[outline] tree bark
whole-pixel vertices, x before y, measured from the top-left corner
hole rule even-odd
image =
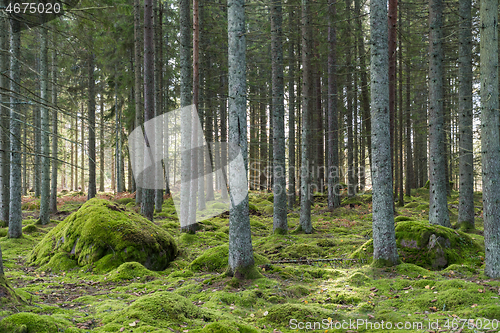
[[[458,223],[461,229],[472,229],[475,227],[474,218],[474,210],[473,187],[474,183],[473,172],[473,114],[472,91],[472,9],[471,0],[459,0],[459,7],[460,26],[459,33],[459,138],[459,171],[460,177],[459,198]]]
[[[154,116],[157,117],[163,114],[162,105],[163,94],[162,93],[162,66],[163,62],[161,48],[162,50],[162,25],[161,14],[162,7],[158,0],[153,0],[154,10],[154,48],[155,52],[154,57]],[[155,124],[155,156],[161,156],[163,151],[163,146],[158,144],[160,140],[163,145],[163,137],[164,125],[157,121]],[[154,202],[155,212],[162,212],[163,196],[163,189],[154,189],[154,195],[155,197]],[[159,168],[155,168],[156,174],[156,179],[155,184],[164,184],[164,172],[160,172]]]
[[[89,166],[89,176],[88,199],[95,197],[97,184],[96,183],[96,154],[95,131],[95,97],[94,58],[94,54],[91,52],[89,52],[88,59],[88,110],[89,132],[88,136],[89,142],[88,160]],[[94,43],[91,41],[91,45]]]
[[[57,103],[57,46],[54,34],[54,49],[52,53],[52,105],[53,109],[52,114],[52,131],[53,135],[52,140],[52,160],[50,202],[50,213],[57,213],[57,190],[58,168],[58,126]]]
[[[373,206],[373,241],[374,251],[373,256],[374,264],[378,266],[390,266],[399,263],[395,237],[392,181],[390,139],[389,88],[388,65],[388,46],[387,42],[388,28],[385,20],[387,16],[387,0],[371,0],[370,5],[371,51],[371,115],[372,121],[371,125],[372,143],[372,174],[373,194],[372,198]]]
[[[20,72],[20,55],[21,35],[20,22],[13,18],[11,18],[10,63],[10,88],[12,92],[10,99],[11,106],[10,119],[10,148],[11,154],[10,161],[10,198],[8,238],[18,238],[22,236],[22,221],[21,198],[21,188],[19,185],[21,182],[21,146],[20,137],[21,133],[20,122],[19,123],[21,110],[19,96],[21,83]]]
[[[291,38],[289,42],[289,69],[288,90],[289,96],[288,105],[289,127],[288,131],[289,135],[289,151],[288,186],[288,200],[289,198],[288,206],[292,209],[296,203],[296,181],[295,174],[296,170],[295,165],[295,157],[296,151],[295,147],[296,143],[295,136],[295,86],[295,63],[296,65],[295,56],[295,46],[294,39]],[[294,7],[290,5],[291,1],[289,0],[289,27],[290,31],[293,31],[295,20],[295,12]]]
[[[430,28],[429,41],[430,46],[429,55],[429,155],[430,195],[429,222],[433,224],[451,227],[448,213],[447,200],[444,149],[444,121],[443,98],[443,51],[442,42],[443,38],[442,27],[443,5],[442,0],[429,0],[429,26]]]
[[[246,49],[245,38],[245,0],[228,0],[228,54],[229,76],[228,88],[229,102],[229,151],[231,157],[241,153],[243,157],[243,169],[235,163],[229,164],[229,182],[232,205],[230,210],[229,229],[229,275],[250,277],[254,266],[254,262],[249,217],[247,182],[240,179],[247,176],[247,134],[246,111],[246,64],[245,53]],[[234,202],[237,197],[245,198],[240,202]]]
[[[0,94],[0,171],[0,220],[7,225],[9,224],[9,214],[10,188],[9,184],[10,180],[10,152],[9,127],[10,110],[6,107],[3,106],[9,102],[9,98],[5,94]],[[9,25],[7,17],[0,17],[0,48],[3,50],[9,50]],[[8,52],[0,52],[0,73],[8,73],[10,60]],[[10,88],[8,77],[8,75],[0,75],[0,87],[8,89]],[[2,0],[2,6],[6,5],[7,0]]]
[[[153,0],[145,0],[144,5],[144,122],[154,118],[154,54],[153,31]],[[154,189],[143,189],[143,197],[141,203],[141,213],[151,221],[153,221],[154,209]]]
[[[500,185],[500,167],[499,163],[500,157],[499,120],[498,107],[499,109],[498,91],[499,87],[498,76],[498,0],[481,0],[480,5],[480,50],[481,106],[481,131],[482,165],[483,203],[483,210],[485,245],[485,275],[494,278],[500,277],[500,240],[498,236],[500,232],[500,193],[498,189]]]
[[[312,50],[310,19],[310,0],[302,0],[302,67],[303,85],[302,114],[302,140],[301,145],[302,149],[301,164],[301,195],[300,224],[299,228],[306,233],[312,233],[311,210],[311,193],[310,161],[310,153],[309,155],[310,146],[309,139],[312,89],[312,80],[310,58]]]
[[[141,126],[143,122],[143,113],[141,107],[141,101],[142,103],[141,94],[142,79],[141,72],[141,49],[142,43],[140,27],[140,0],[134,0],[134,90],[135,112],[135,127]],[[143,189],[136,185],[136,204],[140,206],[142,199],[142,191]],[[143,161],[137,158],[135,162],[137,170],[142,170]]]
[[[50,197],[50,163],[49,122],[49,112],[47,106],[42,105],[40,115],[41,152],[41,187],[40,210],[39,218],[42,225],[48,224],[50,219],[50,209],[49,205]],[[41,40],[40,67],[40,94],[42,103],[47,104],[48,102],[48,33],[47,28],[43,25],[40,26]]]
[[[271,7],[271,46],[272,68],[272,92],[273,134],[273,188],[274,198],[273,203],[274,207],[273,216],[273,233],[284,234],[288,232],[287,215],[286,177],[285,166],[285,135],[284,112],[284,89],[283,66],[283,53],[282,40],[283,36],[282,27],[282,7],[281,0],[273,0]]]

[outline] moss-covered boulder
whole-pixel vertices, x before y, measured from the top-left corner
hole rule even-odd
[[[120,266],[123,262],[134,261],[141,263],[150,270],[164,270],[177,254],[177,247],[173,238],[168,232],[136,213],[107,200],[94,198],[88,201],[76,212],[72,214],[50,231],[34,249],[28,259],[28,263],[42,265],[50,261],[52,257],[58,253],[64,253],[71,259],[75,260],[79,266],[88,266],[99,272],[104,272]]]
[[[406,263],[411,263],[428,269],[439,270],[444,268],[452,264],[468,264],[475,266],[481,264],[482,248],[478,243],[465,233],[448,228],[417,221],[400,221],[397,225],[395,230],[399,256],[402,261]],[[354,252],[351,257],[356,258],[371,259],[373,254],[373,241],[369,240]]]
[[[56,319],[52,316],[42,315],[26,312],[20,312],[4,318],[0,323],[0,333],[49,333],[65,331],[70,332],[69,330],[65,330],[64,328],[68,327],[70,323],[59,319]]]
[[[145,268],[143,265],[137,262],[126,262],[122,264],[116,269],[110,273],[110,280],[114,281],[129,280],[136,278],[139,279],[151,279],[156,278],[158,274]]]

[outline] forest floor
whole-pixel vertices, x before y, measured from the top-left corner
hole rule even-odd
[[[255,253],[261,255],[258,268],[263,277],[240,282],[223,274],[227,263],[228,213],[202,222],[200,231],[193,235],[181,234],[171,200],[167,200],[161,213],[156,214],[155,223],[169,231],[179,246],[179,255],[165,271],[155,272],[131,264],[125,275],[117,269],[105,274],[88,273],[77,267],[66,271],[26,265],[26,260],[33,248],[58,222],[77,209],[86,199],[81,193],[66,193],[59,198],[59,214],[53,215],[51,223],[45,226],[33,225],[37,217],[37,200],[24,197],[24,236],[18,240],[5,237],[7,228],[0,228],[0,244],[9,283],[26,302],[0,304],[0,332],[12,332],[15,327],[20,332],[168,332],[285,332],[313,330],[326,332],[496,332],[500,325],[500,281],[486,278],[480,250],[476,259],[456,263],[443,270],[433,271],[405,262],[393,268],[381,269],[348,261],[333,266],[333,261],[304,262],[298,259],[346,259],[357,250],[366,251],[363,246],[371,236],[371,196],[367,194],[343,202],[343,206],[332,212],[326,211],[326,197],[316,195],[312,216],[314,232],[309,234],[272,235],[272,194],[251,192],[249,197],[254,209],[251,216],[252,241]],[[414,190],[411,197],[405,197],[406,207],[396,207],[396,216],[407,216],[396,220],[403,221],[408,219],[425,223],[428,217],[428,189]],[[468,235],[484,248],[481,193],[475,193],[476,229]],[[452,224],[457,221],[458,193],[453,192],[448,201]],[[294,230],[300,221],[297,208],[288,214],[289,230]],[[125,203],[129,200],[108,195],[102,196]],[[278,263],[286,259],[299,260],[295,263]],[[126,206],[134,210],[133,203]]]

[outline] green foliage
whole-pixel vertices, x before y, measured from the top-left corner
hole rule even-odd
[[[127,210],[109,201],[94,198],[85,203],[78,211],[72,214],[49,232],[39,244],[33,250],[28,259],[30,263],[41,265],[49,261],[53,255],[60,252],[65,253],[72,259],[76,260],[80,266],[95,265],[96,271],[108,271],[127,261],[138,261],[153,270],[164,270],[170,261],[174,259],[177,254],[177,247],[173,239],[167,232],[136,213]]]

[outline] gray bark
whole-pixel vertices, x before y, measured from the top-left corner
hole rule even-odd
[[[89,140],[88,147],[89,178],[88,195],[88,199],[95,197],[97,189],[96,178],[96,152],[95,129],[95,103],[96,105],[95,97],[94,58],[94,54],[90,51],[88,55],[88,118],[89,124],[88,131],[89,129],[88,140]],[[91,41],[91,45],[93,45],[93,41]]]
[[[336,4],[333,0],[329,0],[329,16],[328,39],[329,43],[328,64],[328,153],[327,157],[328,175],[328,209],[332,210],[340,205],[339,172],[338,141],[338,112],[337,105],[338,101],[337,94],[337,55],[336,51],[337,37],[336,27],[334,21],[336,18]]]
[[[9,221],[8,238],[19,238],[22,234],[21,188],[21,160],[21,146],[20,137],[21,133],[20,122],[19,123],[21,110],[18,97],[20,92],[20,50],[21,38],[20,22],[11,18],[11,29],[10,52],[11,56],[10,63],[10,88],[12,92],[10,99],[11,106],[10,119],[10,149],[11,153],[10,162],[10,194]]]
[[[429,201],[429,222],[433,224],[451,227],[448,213],[447,202],[447,193],[445,169],[444,144],[444,119],[443,96],[443,58],[444,56],[442,43],[443,37],[442,27],[443,5],[443,0],[429,0],[429,24],[430,28],[429,41],[430,46],[429,53],[429,163],[429,167],[430,185],[429,190],[430,196]]]
[[[346,51],[346,68],[347,72],[346,77],[346,87],[347,109],[345,110],[347,117],[347,151],[348,191],[348,196],[352,198],[355,194],[355,188],[356,184],[354,172],[354,155],[353,122],[353,92],[352,75],[353,69],[351,51],[351,29],[350,25],[351,15],[350,13],[351,9],[351,0],[346,0],[346,5],[347,17],[346,21],[347,25],[345,40],[347,46]]]
[[[460,26],[459,33],[459,133],[460,139],[459,146],[459,170],[460,178],[458,220],[458,224],[464,229],[474,228],[473,173],[473,117],[472,110],[473,106],[472,101],[472,12],[471,0],[459,0],[459,7]]]
[[[309,0],[302,0],[302,67],[303,85],[302,114],[302,138],[301,147],[302,151],[300,172],[301,176],[301,195],[300,224],[299,228],[306,233],[312,233],[311,210],[311,180],[309,163],[310,159],[309,153],[310,147],[309,141],[310,135],[309,134],[312,92],[312,80],[310,58],[310,53],[312,49],[310,21],[310,5]]]
[[[191,142],[191,121],[189,113],[182,113],[181,126],[181,145],[182,149],[181,162],[181,181],[180,206],[181,212],[180,216],[182,231],[187,232],[195,232],[197,228],[197,224],[191,224],[189,220],[190,194],[190,182],[191,156],[190,152]],[[191,42],[190,35],[191,31],[190,20],[190,4],[189,0],[180,0],[179,6],[180,10],[179,16],[180,22],[180,99],[181,107],[190,106],[192,97],[191,92],[192,85],[191,74],[191,65],[190,56]]]
[[[57,55],[56,51],[57,47],[56,46],[52,53],[52,104],[53,108],[52,115],[52,131],[53,135],[52,140],[52,161],[51,180],[50,203],[50,209],[51,213],[57,212],[57,189],[58,167],[58,130],[57,103]],[[54,38],[54,45],[58,45],[55,42],[55,35]]]
[[[232,203],[229,221],[229,274],[238,277],[240,274],[247,277],[254,265],[254,261],[249,217],[248,194],[247,185],[243,189],[241,177],[247,177],[247,132],[246,109],[246,63],[245,54],[246,50],[245,37],[245,0],[228,0],[228,61],[229,73],[228,86],[229,134],[228,138],[229,146],[229,156],[235,156],[240,152],[243,157],[243,168],[232,162],[229,167],[229,178],[230,196]],[[245,197],[240,203],[233,201],[238,197]]]
[[[134,0],[134,88],[135,116],[135,127],[141,126],[143,119],[143,113],[141,107],[141,83],[142,79],[141,72],[141,53],[142,41],[140,27],[140,0]],[[142,188],[136,186],[136,204],[140,205],[142,198]],[[137,158],[135,162],[138,170],[142,170],[142,163],[144,162]]]
[[[392,176],[391,164],[389,98],[388,55],[387,0],[371,0],[370,5],[371,51],[371,105],[372,163],[372,174],[373,194],[372,198],[373,210],[372,225],[373,229],[374,263],[381,266],[398,264],[398,256],[395,238],[393,203]]]
[[[153,31],[153,0],[145,0],[144,5],[144,122],[154,118],[154,54]],[[143,197],[141,203],[141,214],[153,222],[154,208],[154,189],[143,189]]]
[[[9,103],[9,99],[5,94],[0,94],[0,179],[0,220],[8,225],[9,221],[9,212],[10,190],[9,186],[10,176],[10,153],[9,126],[10,110],[2,105]],[[9,25],[7,17],[2,15],[0,18],[0,48],[3,50],[9,50]],[[9,57],[8,52],[0,52],[0,73],[8,73],[9,67]],[[8,75],[0,75],[0,87],[9,89]],[[6,4],[6,0],[2,0],[2,5]]]
[[[154,0],[154,42],[155,51],[154,64],[155,68],[154,73],[155,79],[154,86],[155,90],[154,99],[155,106],[154,113],[155,118],[163,113],[162,106],[162,101],[163,97],[162,90],[162,65],[163,61],[161,52],[162,46],[161,30],[162,24],[160,13],[162,6],[158,2],[158,0]],[[162,212],[163,196],[163,189],[157,189],[154,191],[155,199],[155,212]],[[163,136],[162,133],[163,129],[159,122],[156,122],[155,133],[157,140]],[[159,184],[164,182],[164,172],[158,173],[157,171],[155,184]],[[159,156],[163,150],[162,146],[155,144],[155,149],[157,149],[155,155]]]
[[[296,189],[295,166],[296,163],[295,158],[296,151],[295,128],[295,79],[295,70],[296,64],[294,52],[295,52],[295,44],[293,39],[290,39],[289,44],[289,81],[288,85],[289,93],[288,107],[289,119],[289,157],[288,184],[288,197],[289,201],[288,204],[291,209],[296,205]],[[289,23],[290,31],[293,31],[295,22],[295,11],[293,6],[289,6]]]
[[[49,223],[50,217],[49,200],[50,202],[50,163],[49,124],[49,109],[45,106],[41,107],[40,119],[41,147],[41,187],[40,210],[39,218],[42,225]],[[48,32],[45,26],[40,26],[41,32],[41,44],[40,67],[40,92],[42,103],[48,103]]]
[[[272,71],[272,89],[273,137],[273,186],[274,198],[273,203],[274,207],[273,216],[273,233],[284,233],[288,232],[287,215],[286,176],[285,167],[285,144],[284,109],[284,89],[283,66],[283,53],[282,40],[283,36],[282,29],[282,7],[281,0],[274,0],[271,6],[271,43]]]
[[[481,56],[480,63],[481,93],[481,136],[482,160],[483,206],[484,232],[485,242],[485,274],[492,278],[500,278],[500,193],[499,189],[500,183],[499,120],[498,107],[499,109],[498,91],[499,87],[498,76],[498,0],[480,0],[480,52]]]
[[[104,182],[105,174],[104,170],[105,162],[105,156],[104,151],[105,147],[104,138],[104,99],[102,90],[101,89],[100,98],[100,180],[99,191],[104,192],[105,187],[104,186]]]

